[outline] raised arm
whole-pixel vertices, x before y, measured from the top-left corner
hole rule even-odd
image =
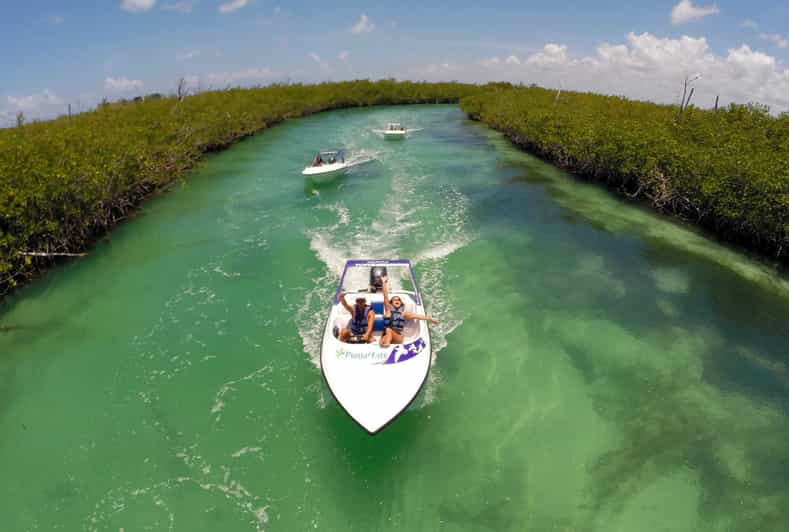
[[[343,291],[340,298],[341,303],[346,310],[353,315],[354,312],[352,306],[348,304],[345,298],[347,294]]]
[[[384,275],[381,276],[382,284],[383,297],[384,309],[384,315],[387,316],[391,315],[391,313],[388,292],[388,276]]]
[[[429,315],[421,315],[407,311],[403,313],[403,317],[407,320],[421,320],[430,321],[433,325],[438,324],[438,320],[433,317]]]

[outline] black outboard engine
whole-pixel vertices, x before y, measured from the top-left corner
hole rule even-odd
[[[382,289],[383,285],[382,276],[387,276],[387,270],[385,266],[373,266],[370,270],[370,289],[372,292],[376,292]]]

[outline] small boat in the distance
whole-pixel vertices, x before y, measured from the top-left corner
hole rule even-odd
[[[427,321],[408,320],[403,333],[404,343],[382,348],[378,343],[384,328],[383,310],[384,306],[380,280],[382,275],[388,275],[391,296],[399,296],[407,311],[424,315],[424,305],[416,285],[410,262],[402,259],[392,260],[347,260],[331,309],[324,333],[320,359],[322,372],[332,394],[343,409],[370,434],[376,434],[408,407],[417,395],[427,378],[431,362],[431,346]],[[339,340],[339,330],[348,327],[351,315],[342,305],[341,298],[345,294],[351,306],[360,297],[364,297],[375,313],[374,343],[359,343],[363,339],[352,336],[346,343]]]
[[[371,161],[372,157],[358,157],[346,160],[343,150],[332,150],[318,152],[313,159],[312,163],[302,171],[302,175],[310,179],[316,183],[325,183],[330,181],[342,174],[348,169]]]
[[[389,122],[384,129],[378,130],[373,130],[375,133],[382,134],[385,139],[392,140],[397,140],[406,138],[407,135],[412,132],[418,131],[421,129],[408,129],[398,122]]]

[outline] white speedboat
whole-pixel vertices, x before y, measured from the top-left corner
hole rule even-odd
[[[410,262],[406,260],[348,260],[346,265],[327,320],[320,357],[323,375],[332,394],[343,409],[370,434],[376,434],[409,406],[419,392],[427,378],[431,362],[431,347],[427,321],[408,320],[403,333],[404,343],[383,348],[378,344],[384,327],[383,310],[383,296],[376,281],[383,272],[389,277],[390,297],[398,295],[409,312],[424,315],[424,305],[416,286]],[[358,297],[363,297],[375,312],[374,343],[356,343],[360,338],[351,336],[346,343],[339,340],[340,331],[349,326],[350,314],[340,300],[344,295],[352,306]]]
[[[329,182],[347,170],[350,165],[345,160],[343,150],[336,150],[334,151],[323,151],[316,154],[311,165],[307,167],[302,171],[302,175],[309,178],[317,183]]]
[[[384,138],[390,140],[397,140],[406,138],[406,136],[413,132],[419,131],[422,129],[408,129],[398,122],[389,122],[384,129],[378,129],[372,130],[376,133],[383,135]]]
[[[405,138],[407,132],[406,128],[399,123],[393,122],[394,123],[389,123],[383,131],[384,138],[392,140],[403,139]]]
[[[360,153],[346,159],[343,150],[334,150],[330,151],[321,151],[316,154],[311,165],[307,167],[302,171],[302,175],[317,184],[330,182],[350,169],[365,164],[374,160],[371,156]]]

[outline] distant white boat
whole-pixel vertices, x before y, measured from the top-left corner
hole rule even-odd
[[[404,342],[383,348],[378,343],[384,328],[383,307],[383,294],[375,287],[375,276],[383,271],[387,274],[391,288],[390,296],[398,296],[405,306],[406,311],[424,315],[424,305],[416,286],[410,261],[399,260],[348,260],[346,265],[327,320],[320,357],[323,375],[332,394],[343,409],[370,434],[376,434],[409,406],[419,392],[427,378],[431,361],[431,346],[427,321],[408,320],[403,331]],[[349,327],[350,314],[340,300],[345,292],[352,305],[359,298],[366,298],[366,304],[375,312],[374,343],[353,343],[361,339],[351,336],[348,342],[340,342],[339,330]]]
[[[373,160],[369,157],[357,158],[346,160],[344,154],[343,150],[332,150],[330,151],[322,151],[316,154],[311,165],[307,167],[302,171],[302,175],[310,179],[316,183],[326,183],[336,178],[350,168]]]
[[[375,133],[382,134],[385,139],[392,140],[397,140],[406,138],[407,135],[413,132],[419,131],[422,129],[408,129],[398,122],[389,122],[384,129],[377,129],[373,130]]]

